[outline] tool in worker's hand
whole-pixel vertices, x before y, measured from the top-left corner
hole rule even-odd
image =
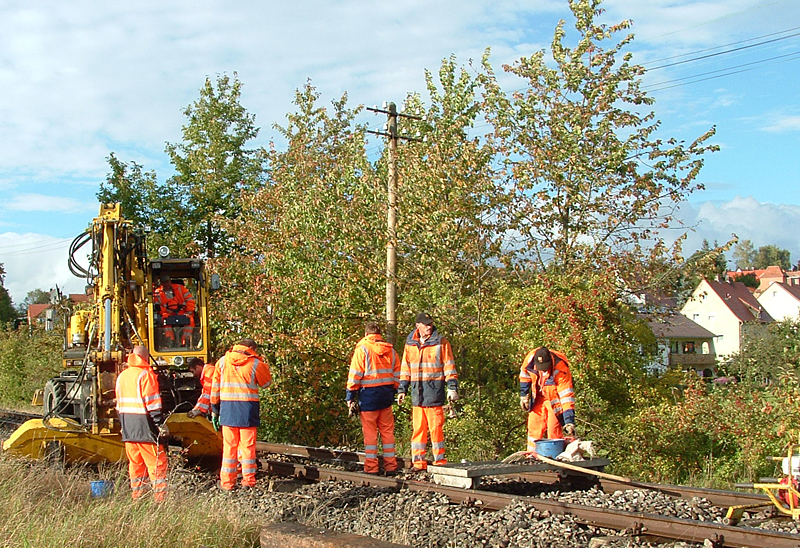
[[[350,417],[359,415],[360,411],[360,406],[358,402],[354,400],[347,402],[348,408],[348,416]]]

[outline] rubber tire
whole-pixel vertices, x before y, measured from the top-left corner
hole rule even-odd
[[[59,416],[58,412],[62,412],[66,409],[59,409],[66,398],[66,388],[65,384],[54,379],[49,379],[45,385],[43,393],[43,416]],[[54,413],[53,411],[59,411]]]

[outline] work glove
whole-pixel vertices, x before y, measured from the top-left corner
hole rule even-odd
[[[459,395],[456,389],[448,389],[446,395],[447,400],[452,402],[460,400],[459,399]]]
[[[564,425],[563,432],[565,436],[570,437],[575,437],[576,432],[575,427],[575,425],[571,423],[568,423]]]
[[[520,398],[520,405],[522,410],[525,411],[529,411],[530,409],[530,398],[527,396],[523,396],[521,397]]]
[[[169,430],[166,424],[162,424],[159,428],[159,437],[162,438],[167,438],[169,435]]]
[[[398,405],[402,405],[404,400],[406,396],[405,393],[398,393],[397,396],[397,403]]]
[[[194,418],[200,415],[201,413],[201,411],[197,409],[193,409],[188,412],[187,413],[187,417],[190,418]]]
[[[220,418],[218,413],[212,413],[211,420],[212,425],[215,431],[219,431],[220,429]]]

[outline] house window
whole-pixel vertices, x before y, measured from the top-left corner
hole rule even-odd
[[[678,354],[680,349],[680,343],[677,341],[671,341],[670,346],[670,352],[673,354]]]
[[[683,343],[683,353],[686,354],[694,354],[695,352],[695,345],[694,341],[687,341]]]
[[[692,320],[696,322],[700,319],[700,314],[693,314]]]
[[[709,324],[713,324],[715,320],[715,315],[713,314],[709,314],[708,319]]]

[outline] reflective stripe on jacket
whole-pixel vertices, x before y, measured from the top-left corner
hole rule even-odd
[[[400,368],[400,361],[399,357],[391,344],[383,340],[380,334],[369,334],[357,343],[351,362],[346,386],[347,392],[346,400],[350,401],[358,398],[359,404],[362,411],[376,411],[392,406],[396,389],[399,384]]]
[[[202,391],[194,408],[204,414],[210,414],[210,396],[212,388],[215,365],[213,364],[205,364],[202,371],[201,380]]]
[[[535,401],[540,398],[544,401],[549,401],[552,408],[558,419],[560,424],[575,423],[575,397],[573,381],[568,362],[565,355],[559,352],[550,350],[553,361],[553,365],[550,371],[537,371],[532,361],[537,348],[527,354],[523,360],[520,371],[520,397],[526,397],[531,394],[531,403],[529,411],[533,409]]]
[[[210,400],[213,411],[219,413],[221,425],[233,427],[252,427],[260,425],[259,408],[259,388],[271,385],[271,373],[267,362],[248,347],[241,345],[236,345],[217,362],[214,373]]]
[[[195,299],[189,290],[182,285],[172,283],[173,297],[169,299],[163,287],[156,288],[154,295],[154,302],[162,307],[160,312],[163,317],[167,317],[181,313],[189,315],[195,311],[196,305]]]
[[[410,390],[412,405],[425,407],[442,406],[445,401],[445,382],[448,389],[457,390],[458,386],[458,378],[452,350],[450,343],[439,335],[438,331],[434,329],[430,337],[424,344],[420,343],[418,332],[416,328],[407,338],[402,360],[398,393],[406,393]]]
[[[148,361],[135,354],[131,354],[127,359],[128,367],[118,375],[116,383],[116,407],[122,427],[122,442],[146,442],[155,443],[158,438],[158,426],[163,422],[162,405],[157,374],[152,369]]]

